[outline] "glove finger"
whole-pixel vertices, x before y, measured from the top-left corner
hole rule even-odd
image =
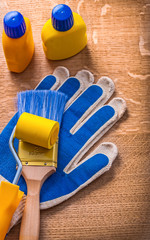
[[[75,99],[90,85],[94,82],[94,77],[92,73],[86,70],[82,70],[77,73],[75,77],[71,77],[64,82],[61,87],[57,90],[62,92],[68,96],[68,101],[66,105],[66,109],[70,106]],[[82,79],[81,77],[82,74]]]
[[[86,158],[81,162],[75,165],[71,168],[67,170],[67,174],[59,175],[57,172],[57,176],[54,174],[46,181],[42,188],[41,195],[41,209],[43,209],[51,207],[56,205],[66,200],[72,196],[81,189],[90,183],[105,172],[109,170],[112,164],[118,153],[117,146],[112,143],[110,143],[106,142],[108,143],[103,143],[97,148]],[[46,191],[47,187],[49,188],[49,195],[48,197],[49,201],[45,202],[47,198],[46,194],[48,194]]]
[[[105,104],[110,98],[114,92],[115,90],[115,86],[113,82],[110,78],[106,77],[101,77],[98,81],[96,85],[100,86],[103,91],[102,96],[90,107],[89,108],[81,117],[75,124],[71,129],[70,132],[73,134],[75,131],[75,129],[79,128],[79,127],[84,120],[91,114],[95,112],[97,108],[99,108]]]
[[[59,84],[61,85],[65,80],[69,78],[70,74],[68,69],[67,68],[62,66],[59,66],[55,68],[53,72],[53,76],[55,76],[57,80],[58,78],[59,80]]]
[[[38,85],[35,89],[36,90],[48,90],[52,88],[52,87],[55,88],[54,86],[56,85],[57,88],[58,84],[58,81],[55,76],[51,75],[48,75],[45,77],[44,78]]]
[[[112,118],[113,116],[113,118],[111,121],[113,124],[120,119],[123,115],[126,109],[126,103],[124,99],[117,97],[119,98],[113,98],[108,104],[101,107],[101,104],[96,107],[92,113],[88,115],[88,117],[76,127],[73,132],[74,136],[76,133],[77,132],[81,130],[79,129],[85,130],[81,128],[87,127],[86,126],[86,122],[87,124],[88,129],[93,128],[93,131],[92,136],[94,133],[95,131],[93,127],[94,123],[94,121],[98,122],[96,127],[97,129],[101,127],[106,124],[106,125],[110,125],[110,122],[108,124],[108,120]],[[98,119],[96,119],[96,117],[97,115]],[[91,127],[89,126],[90,124],[91,126]],[[106,128],[105,125],[104,128]]]
[[[76,94],[77,91],[79,95],[80,91],[80,84],[79,80],[73,77],[71,77],[69,78],[62,84],[58,90],[60,92],[65,93],[63,94],[67,95],[68,98],[67,99],[68,101],[72,98],[74,94]]]
[[[86,183],[87,181],[90,182],[97,178],[97,177],[101,175],[105,172],[109,170],[112,165],[113,162],[117,156],[118,152],[118,150],[115,144],[109,142],[105,142],[100,145],[89,155],[84,159],[81,161],[78,160],[74,165],[68,165],[68,169],[65,169],[64,171],[69,174],[69,177],[75,181],[76,181],[77,185],[81,186],[81,185]],[[78,175],[78,179],[77,177]]]
[[[64,115],[65,123],[65,129],[70,130],[71,133],[73,133],[75,127],[76,129],[79,124],[95,109],[97,105],[101,106],[110,98],[114,91],[114,85],[111,79],[110,79],[106,77],[98,81],[98,84],[92,85],[87,88],[72,104],[67,110]]]
[[[74,163],[82,158],[82,157],[100,138],[119,120],[125,111],[126,109],[126,104],[124,100],[120,98],[114,98],[109,104],[104,106],[100,108],[95,112],[90,115],[89,118],[84,121],[83,122],[76,131],[73,135],[65,136],[65,134],[64,133],[63,137],[65,140],[63,144],[63,151],[67,151],[67,155],[61,156],[60,155],[60,160],[63,156],[63,163],[61,163],[61,169],[65,168],[66,169],[68,165],[68,161],[70,165],[74,165]],[[61,144],[62,144],[60,141],[60,147],[62,147]],[[58,163],[58,170],[59,168],[59,161]]]
[[[59,66],[60,67],[57,67],[54,71],[52,75],[48,75],[42,79],[42,80],[37,86],[35,89],[38,90],[51,90],[49,89],[56,90],[58,88],[61,83],[62,82],[66,80],[68,77],[69,79],[69,72],[67,68]]]
[[[78,71],[76,75],[75,76],[75,77],[84,83],[82,84],[85,85],[86,88],[88,83],[89,85],[93,83],[94,81],[94,77],[92,73],[89,71],[84,69],[79,71]]]

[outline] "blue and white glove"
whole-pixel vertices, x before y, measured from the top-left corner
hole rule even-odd
[[[84,156],[97,141],[119,120],[126,110],[126,104],[124,100],[120,98],[114,98],[106,105],[104,105],[112,95],[114,91],[114,85],[111,79],[104,77],[100,78],[96,84],[93,84],[94,80],[93,74],[88,71],[84,70],[77,73],[75,77],[69,77],[69,73],[67,69],[63,67],[57,67],[53,74],[46,77],[41,81],[37,88],[38,89],[51,89],[63,92],[68,96],[68,100],[61,125],[59,138],[58,161],[57,171],[49,178],[45,182],[42,187],[40,197],[41,205],[41,209],[49,208],[58,204],[69,198],[81,189],[90,183],[105,172],[108,171],[117,155],[117,148],[113,143],[107,142],[101,144],[84,159]],[[17,121],[17,117],[15,115],[0,135],[0,180],[7,180],[12,182],[16,172],[16,163],[9,149],[8,143],[10,135]],[[18,209],[14,215],[11,227],[18,222],[23,210],[25,201],[23,200]],[[26,185],[24,179],[21,177],[18,183],[20,189],[26,193]]]

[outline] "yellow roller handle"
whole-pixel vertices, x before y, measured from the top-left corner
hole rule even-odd
[[[20,117],[17,123],[15,134],[15,137],[23,141],[49,149],[51,149],[58,137],[59,129],[59,123],[56,121],[55,121],[41,117],[28,113],[24,112]]]
[[[4,239],[9,228],[12,217],[20,202],[22,198],[24,193],[23,192],[19,190],[19,186],[7,182],[3,182],[3,180],[0,185],[0,240],[4,240]]]

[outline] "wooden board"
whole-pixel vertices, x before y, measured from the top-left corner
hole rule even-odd
[[[41,227],[40,240],[47,240],[52,239],[95,240],[99,239],[106,240],[150,240],[150,175],[149,152],[149,110],[150,100],[149,96],[150,64],[150,0],[92,0],[62,1],[64,3],[69,4],[72,10],[81,14],[87,25],[88,45],[81,53],[67,60],[53,62],[46,59],[43,52],[40,33],[43,25],[50,17],[52,8],[61,1],[36,0],[32,1],[28,0],[0,0],[0,33],[2,33],[2,22],[4,14],[11,10],[17,10],[30,19],[32,26],[35,45],[35,53],[32,61],[28,68],[23,73],[19,74],[10,73],[7,69],[1,43],[0,46],[0,129],[1,131],[15,113],[14,99],[18,91],[34,88],[44,76],[51,73],[55,67],[62,65],[68,68],[73,76],[78,71],[84,68],[93,72],[95,76],[95,82],[102,76],[108,76],[114,80],[116,87],[115,96],[123,97],[126,101],[128,110],[122,119],[110,132],[105,135],[99,143],[103,141],[111,141],[118,145],[119,155],[115,161],[111,170],[70,199],[56,207],[41,212]],[[6,239],[10,240],[18,239],[20,224],[11,230]]]

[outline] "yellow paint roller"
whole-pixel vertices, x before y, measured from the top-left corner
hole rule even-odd
[[[48,119],[38,116],[28,113],[24,112],[20,117],[17,123],[16,129],[15,132],[15,137],[23,141],[24,142],[26,142],[43,147],[49,149],[51,149],[58,137],[59,129],[59,123],[56,121]]]
[[[19,139],[19,143],[18,154],[20,159],[22,163],[22,165],[43,166],[52,166],[57,167],[57,157],[58,143],[59,123],[56,121],[48,119],[28,113],[24,112],[20,117],[17,123],[15,132],[14,136],[18,139]]]

